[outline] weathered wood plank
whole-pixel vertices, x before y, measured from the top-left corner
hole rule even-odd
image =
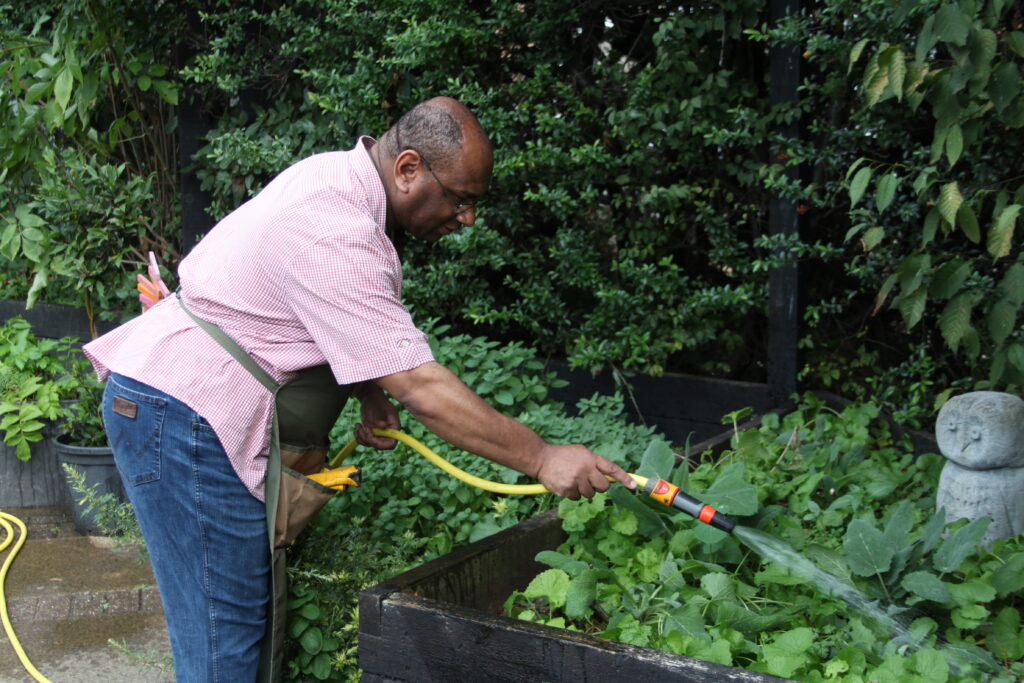
[[[360,635],[360,665],[365,673],[405,681],[586,681],[590,683],[618,683],[622,681],[666,679],[683,683],[727,682],[750,683],[782,680],[770,676],[658,651],[498,616],[488,616],[477,611],[408,594],[395,593],[383,602],[381,636]]]

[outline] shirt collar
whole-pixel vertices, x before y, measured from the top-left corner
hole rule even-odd
[[[378,171],[370,156],[370,146],[377,143],[371,136],[361,136],[354,149],[352,168],[366,190],[368,204],[374,220],[382,230],[385,229],[387,205],[386,193]]]

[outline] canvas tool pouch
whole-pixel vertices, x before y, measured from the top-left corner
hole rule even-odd
[[[265,487],[265,499],[271,560],[271,581],[266,634],[262,643],[258,681],[279,681],[283,671],[283,646],[287,604],[286,559],[285,550],[314,516],[338,492],[306,477],[321,471],[326,463],[330,432],[351,393],[352,386],[338,385],[328,364],[305,369],[291,380],[279,385],[232,339],[220,328],[191,314],[178,294],[180,307],[273,394],[275,401]]]

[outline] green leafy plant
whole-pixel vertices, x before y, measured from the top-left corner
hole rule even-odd
[[[99,485],[88,486],[84,475],[70,464],[63,464],[63,470],[76,499],[83,507],[85,514],[93,515],[97,526],[103,534],[114,539],[115,544],[137,550],[137,560],[141,563],[147,561],[148,555],[144,539],[132,506],[129,502],[120,500],[114,493],[99,493]]]
[[[108,443],[102,412],[102,401],[104,385],[100,383],[91,364],[84,355],[76,355],[71,360],[72,391],[69,397],[68,412],[61,426],[61,439],[68,444],[92,447],[107,447]]]
[[[1020,537],[978,546],[989,520],[947,524],[934,510],[934,493],[943,459],[935,454],[914,454],[906,441],[896,441],[872,404],[850,404],[840,413],[807,396],[796,411],[784,417],[766,415],[759,428],[737,433],[731,449],[716,460],[704,459],[692,470],[677,468],[673,478],[696,496],[737,519],[752,534],[727,534],[620,490],[581,502],[563,501],[558,508],[569,540],[556,550],[542,552],[537,559],[551,567],[505,602],[511,616],[798,680],[891,680],[926,681],[1019,680],[1024,673],[1024,649],[1019,622],[1023,582],[1024,542]],[[774,539],[759,555],[738,540],[750,536]],[[658,466],[664,478],[675,463],[662,457]]]
[[[28,322],[18,316],[7,320],[0,328],[0,429],[5,443],[15,449],[16,457],[25,462],[31,457],[30,445],[45,438],[45,428],[68,416],[66,401],[72,398],[77,384],[68,369],[76,352],[74,338],[51,339],[36,338]]]

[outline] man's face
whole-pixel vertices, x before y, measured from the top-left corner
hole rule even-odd
[[[435,169],[429,161],[410,149],[399,155],[398,166],[409,189],[394,204],[396,222],[413,236],[433,242],[463,226],[473,225],[476,215],[475,202],[486,193],[490,180],[492,165],[492,156],[488,145],[474,138],[469,138],[464,143],[459,161],[445,169]]]

